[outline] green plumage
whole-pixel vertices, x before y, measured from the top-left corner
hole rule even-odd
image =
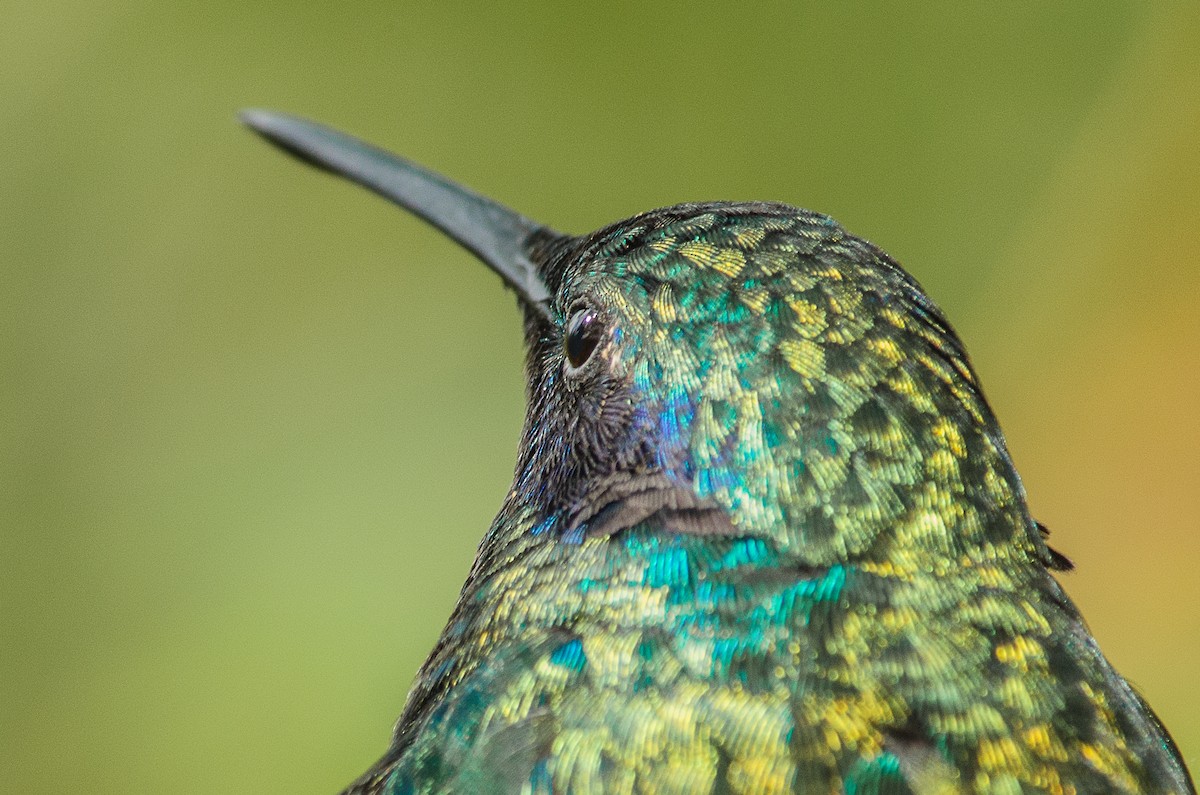
[[[358,793],[549,792],[709,793],[1194,792],[1181,758],[1150,709],[1104,658],[1050,570],[1070,565],[1044,544],[999,431],[958,338],[916,283],[888,256],[821,215],[776,204],[700,204],[657,210],[576,239],[506,215],[527,259],[510,267],[486,246],[472,247],[516,288],[525,308],[529,407],[513,487],[481,546],[454,613],[412,689],[388,754],[349,791]],[[354,168],[324,156],[333,143],[299,141],[305,123],[263,115],[249,120],[256,128],[311,160],[365,182]],[[399,200],[460,238],[459,231],[406,190]]]

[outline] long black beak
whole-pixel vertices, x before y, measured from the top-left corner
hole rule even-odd
[[[264,110],[250,109],[239,114],[242,121],[272,143],[309,164],[356,182],[424,219],[477,256],[504,279],[527,304],[549,317],[549,293],[529,253],[529,244],[537,237],[560,234],[429,170],[348,135],[304,119]]]

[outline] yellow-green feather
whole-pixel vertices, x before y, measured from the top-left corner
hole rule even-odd
[[[1004,441],[958,339],[915,282],[881,251],[848,234],[826,217],[777,205],[691,205],[654,212],[547,250],[541,269],[554,292],[550,322],[528,312],[530,408],[514,487],[483,543],[454,615],[415,684],[390,753],[355,786],[358,792],[811,793],[1183,793],[1193,791],[1176,751],[1146,705],[1104,659],[1048,568],[1056,563],[1031,517]],[[603,314],[608,330],[589,381],[564,378],[559,350],[563,323],[581,302]]]

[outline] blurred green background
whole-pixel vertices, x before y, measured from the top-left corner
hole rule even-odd
[[[565,231],[585,231],[653,206],[698,199],[775,199],[827,212],[900,258],[944,307],[971,349],[1040,517],[1079,570],[1062,577],[1109,656],[1155,705],[1193,765],[1200,765],[1200,413],[1200,256],[1200,3],[860,4],[519,5],[128,3],[5,4],[0,39],[0,789],[8,791],[336,792],[382,753],[412,676],[446,618],[479,539],[507,488],[522,412],[520,329],[514,302],[494,276],[434,232],[362,191],[299,167],[238,127],[235,111],[254,104],[305,114],[368,136]]]

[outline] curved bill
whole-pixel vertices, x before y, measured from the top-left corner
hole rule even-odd
[[[559,236],[556,232],[419,165],[340,132],[305,119],[269,111],[252,109],[241,112],[240,119],[264,138],[307,163],[357,183],[390,200],[434,225],[473,253],[505,280],[527,304],[548,316],[548,291],[528,253],[528,242],[537,233]]]

